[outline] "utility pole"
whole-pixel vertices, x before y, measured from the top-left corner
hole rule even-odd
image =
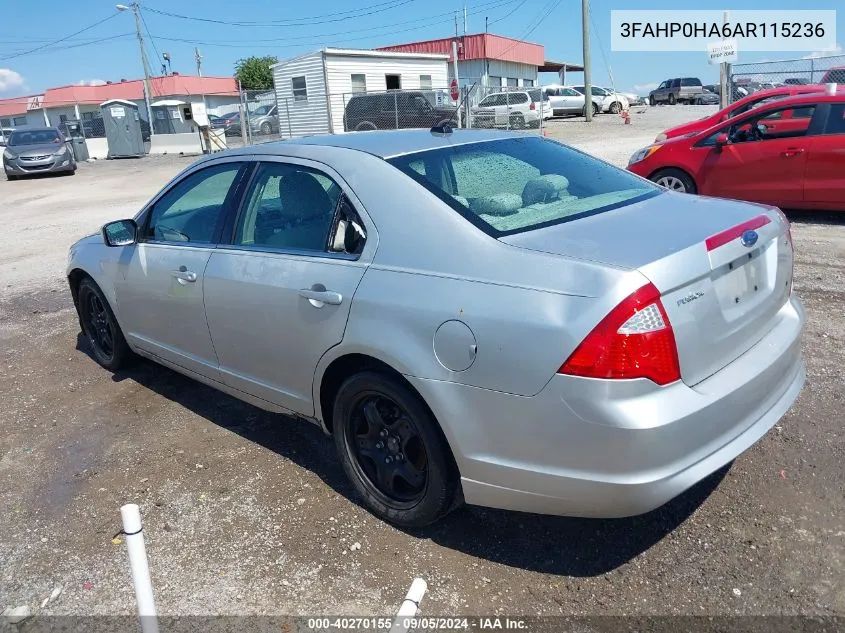
[[[730,99],[728,82],[729,74],[729,64],[725,62],[720,64],[720,108],[726,108],[730,103]],[[729,24],[730,16],[730,12],[725,10],[723,17],[723,25]]]
[[[151,135],[155,133],[154,128],[150,102],[151,92],[149,65],[145,50],[141,25],[140,6],[136,1],[129,5],[117,4],[116,7],[118,11],[132,11],[134,14],[137,38],[139,43],[141,59],[144,73],[144,98],[150,126],[150,131]]]
[[[463,15],[464,13],[463,18],[464,36],[468,35],[467,34],[467,11],[466,2],[464,5]]]
[[[589,0],[582,0],[582,27],[583,49],[584,86],[585,98],[585,117],[587,122],[591,122],[593,117],[593,106],[591,90],[591,71],[590,48],[589,10]]]

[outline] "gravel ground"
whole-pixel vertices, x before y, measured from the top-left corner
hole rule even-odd
[[[804,343],[809,378],[800,398],[775,429],[731,466],[655,512],[626,520],[579,520],[464,507],[433,529],[402,532],[372,517],[358,505],[334,455],[333,444],[314,427],[265,413],[147,362],[113,376],[88,358],[62,276],[68,244],[103,222],[130,214],[192,158],[163,157],[84,164],[76,176],[0,184],[0,387],[4,396],[0,445],[0,609],[25,606],[41,614],[131,614],[135,609],[124,544],[114,538],[120,529],[119,505],[132,501],[141,505],[159,611],[169,614],[393,614],[414,576],[426,578],[430,588],[422,603],[423,614],[526,614],[845,615],[845,442],[843,436],[845,385],[845,224],[838,215],[793,214],[797,254],[796,287],[809,313]],[[588,126],[573,119],[550,124],[551,134],[620,164],[669,124],[704,114],[706,107],[635,109],[631,126],[607,114]]]

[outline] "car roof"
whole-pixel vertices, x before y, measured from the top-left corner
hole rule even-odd
[[[249,154],[284,155],[286,148],[294,146],[321,146],[350,149],[363,152],[384,158],[453,146],[518,137],[537,136],[536,134],[520,133],[492,130],[473,130],[459,129],[444,135],[434,133],[427,129],[352,132],[339,134],[324,134],[266,143],[230,150],[228,154]]]

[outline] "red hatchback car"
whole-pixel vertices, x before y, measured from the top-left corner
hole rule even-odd
[[[808,85],[790,85],[758,91],[739,100],[722,109],[710,116],[673,127],[663,131],[656,137],[655,142],[660,142],[667,139],[699,132],[739,115],[765,102],[807,93],[823,93],[826,86],[819,84],[810,84]]]
[[[630,171],[675,191],[730,198],[796,209],[845,210],[845,92],[835,94],[813,93],[773,101],[693,135],[677,137],[641,149],[632,156],[628,166]]]

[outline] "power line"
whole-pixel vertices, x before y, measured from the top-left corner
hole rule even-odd
[[[124,33],[114,35],[61,46],[52,46],[48,48],[41,47],[37,50],[19,53],[13,56],[18,57],[26,55],[34,55],[43,54],[96,45],[105,42],[130,37],[134,37],[135,33]]]
[[[91,29],[107,21],[112,19],[118,15],[116,12],[88,26],[62,38],[29,50],[10,55],[0,58],[3,60],[11,59],[30,54],[67,40]]]
[[[163,62],[163,59],[156,46],[155,41],[151,33],[144,17],[143,12],[139,12],[145,29],[148,35],[153,48],[156,54],[156,58],[161,62]]]
[[[440,14],[440,19],[430,20],[433,17],[438,19],[438,15],[392,24],[350,31],[327,33],[296,37],[284,37],[284,41],[299,41],[295,44],[279,44],[280,38],[237,40],[195,40],[183,38],[173,38],[159,35],[155,36],[160,40],[215,47],[234,48],[254,47],[287,48],[297,48],[312,42],[316,45],[323,38],[341,36],[372,31],[384,31],[384,33],[373,33],[360,37],[342,37],[342,42],[349,42],[365,40],[382,35],[416,31],[447,22],[451,22],[452,12]],[[512,4],[520,0],[497,0],[477,5],[468,13],[474,15],[483,11],[487,11]],[[408,24],[414,24],[424,21],[428,22],[404,29],[395,28]],[[256,44],[259,42],[269,42],[272,44]],[[442,19],[449,15],[449,20]]]
[[[242,27],[264,27],[299,26],[337,22],[364,17],[391,10],[418,0],[392,0],[388,2],[383,2],[372,7],[382,7],[368,11],[364,11],[367,7],[356,10],[288,20],[276,21],[246,22],[237,22],[178,14],[149,7],[144,7],[144,10],[166,16],[180,19]],[[354,15],[348,15],[356,11],[363,11]],[[382,6],[387,4],[391,6]]]
[[[527,38],[537,27],[561,4],[562,0],[550,0],[552,1],[543,7],[540,11],[537,18],[529,24],[532,24],[522,36],[509,47],[499,53],[500,57],[507,53]]]
[[[487,24],[494,24],[510,17],[514,13],[522,7],[528,0],[521,0],[521,2],[505,15],[499,18],[492,20]]]

